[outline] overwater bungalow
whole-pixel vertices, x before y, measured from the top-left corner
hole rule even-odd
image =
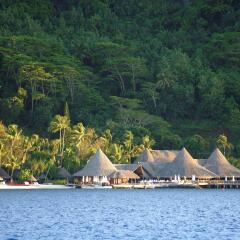
[[[74,174],[73,176],[77,178],[79,182],[84,183],[90,183],[102,181],[108,181],[108,176],[114,172],[118,171],[117,170],[116,168],[108,158],[102,151],[101,149],[98,149],[96,153],[92,156],[91,156],[86,165],[83,169]]]

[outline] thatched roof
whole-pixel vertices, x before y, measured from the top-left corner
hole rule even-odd
[[[28,181],[33,182],[37,182],[37,180],[32,174],[28,179]]]
[[[71,174],[63,167],[59,167],[61,168],[58,168],[58,173],[59,177],[64,178],[71,178]]]
[[[117,170],[127,170],[134,171],[140,166],[137,164],[114,164],[114,166],[115,166]]]
[[[122,179],[126,178],[127,180],[127,176],[124,172],[124,170],[119,170],[117,171],[116,171],[110,174],[108,177],[112,179]]]
[[[199,163],[201,162],[205,168],[206,167],[209,170],[213,172],[217,175],[222,176],[240,176],[240,170],[237,168],[231,165],[225,157],[218,148],[210,155],[210,156],[208,159],[204,160],[200,160]]]
[[[124,170],[125,175],[127,175],[127,178],[130,179],[139,179],[140,177],[136,174],[133,172],[128,170]]]
[[[113,172],[118,170],[115,167],[108,158],[102,151],[100,148],[93,156],[91,156],[86,165],[83,169],[74,174],[75,177],[86,176],[107,176]]]
[[[154,159],[149,149],[146,148],[137,158],[135,161],[135,163],[144,162],[154,162]]]
[[[137,172],[137,174],[139,174],[144,178],[151,178],[153,177],[155,172],[154,171],[151,167],[151,163],[147,162],[141,162],[143,163],[135,164],[117,164],[113,165],[115,166],[117,170],[128,170],[132,172]]]
[[[144,178],[153,178],[157,177],[158,164],[146,162],[145,162],[141,163],[141,164],[143,168]]]
[[[192,158],[192,157],[189,153],[184,147],[177,155],[174,161],[165,165],[159,172],[160,177],[172,177],[176,175],[191,177],[193,174],[197,177],[213,177],[217,175],[202,166],[198,164],[198,162]]]
[[[165,163],[172,162],[174,160],[179,152],[180,151],[172,150],[152,150],[151,153],[156,163],[157,162]]]
[[[172,162],[176,157],[176,156],[179,152],[180,151],[170,150],[153,150],[145,149],[137,158],[134,162],[134,163],[145,162],[161,163],[165,163]]]
[[[8,174],[4,169],[0,168],[0,177],[2,177],[4,179],[10,179],[10,176]]]
[[[108,177],[114,179],[139,179],[140,177],[138,175],[131,171],[127,170],[120,170],[116,171],[110,174]]]

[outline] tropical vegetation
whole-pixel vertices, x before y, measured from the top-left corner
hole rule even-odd
[[[225,154],[236,166],[240,166],[240,85],[240,2],[236,0],[223,0],[219,1],[205,0],[178,0],[174,1],[160,0],[131,0],[127,1],[113,0],[60,0],[35,0],[0,0],[0,118],[1,122],[0,137],[0,165],[6,168],[12,176],[16,169],[22,169],[24,177],[28,172],[38,175],[44,172],[51,174],[57,166],[64,166],[72,172],[81,167],[97,148],[101,147],[115,163],[130,162],[144,147],[162,149],[179,149],[183,146],[187,147],[194,157],[205,158],[218,145]]]

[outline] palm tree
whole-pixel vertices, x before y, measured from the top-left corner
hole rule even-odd
[[[3,163],[2,164],[2,159],[4,155],[5,149],[5,147],[3,143],[1,141],[0,144],[0,167],[1,167]]]
[[[65,147],[65,143],[66,131],[69,129],[70,125],[70,121],[68,117],[66,116],[56,115],[53,120],[50,124],[49,130],[50,132],[55,133],[59,132],[59,138],[60,142],[59,151],[61,158],[61,165],[62,167],[63,155]]]
[[[31,141],[26,137],[22,134],[22,129],[18,129],[20,128],[15,124],[11,124],[13,125],[9,125],[6,132],[6,136],[5,140],[7,151],[5,155],[6,155],[6,159],[5,166],[11,169],[11,179],[12,181],[13,174],[15,169],[20,168],[22,164],[26,161],[27,157],[27,155],[32,146]]]
[[[113,143],[110,147],[110,156],[113,160],[114,158],[114,163],[120,163],[123,155],[123,146],[119,144],[114,143],[114,145]]]
[[[155,144],[155,140],[150,138],[147,134],[146,137],[145,135],[142,139],[142,142],[145,148],[149,149]]]
[[[77,125],[73,126],[73,130],[71,132],[71,139],[74,143],[74,145],[78,148],[79,148],[86,134],[85,128],[82,123],[78,123]]]
[[[223,149],[223,152],[225,156],[226,154],[226,150],[230,150],[229,151],[233,148],[232,144],[228,142],[228,140],[227,135],[226,137],[223,133],[222,135],[219,135],[216,142],[217,146],[221,149]]]

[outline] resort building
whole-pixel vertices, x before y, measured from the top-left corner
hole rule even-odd
[[[144,162],[159,163],[163,164],[164,163],[168,163],[173,161],[176,157],[179,152],[180,151],[172,150],[153,150],[145,149],[136,159],[134,162],[135,163]]]
[[[110,180],[110,184],[121,184],[125,183],[125,184],[129,182],[129,180],[132,182],[136,182],[137,179],[140,179],[140,177],[136,174],[133,172],[129,170],[119,170],[117,171],[116,171],[109,175],[108,177]]]
[[[91,183],[104,182],[113,184],[117,184],[126,183],[130,181],[135,181],[141,177],[139,176],[142,176],[146,174],[142,168],[142,166],[135,164],[119,164],[113,165],[111,161],[108,158],[102,151],[100,148],[93,156],[91,156],[86,165],[83,169],[74,174],[73,176],[77,178],[79,182],[84,183]]]
[[[86,165],[83,169],[74,174],[74,177],[78,178],[79,181],[83,183],[90,183],[102,181],[106,181],[107,183],[108,179],[107,176],[108,176],[114,172],[118,171],[117,170],[110,160],[108,158],[102,151],[101,149],[98,149],[96,153],[92,156],[91,156]]]
[[[144,162],[138,164],[137,163],[129,164],[115,164],[116,169],[122,171],[130,171],[136,174],[142,179],[147,179],[152,178],[153,171],[148,163]]]
[[[181,151],[163,150],[153,150],[145,149],[137,158],[134,163],[142,164],[146,170],[148,168],[152,178],[176,178],[176,176],[182,178],[191,178],[193,177],[202,179],[203,178],[222,178],[226,179],[232,177],[240,177],[240,170],[235,167],[231,165],[218,148],[212,153],[208,159],[194,159],[184,147]]]
[[[199,164],[203,165],[204,167],[213,172],[217,175],[227,180],[228,177],[233,178],[231,177],[235,177],[240,178],[240,170],[230,164],[228,161],[218,148],[209,156],[209,158],[208,159],[204,159],[198,160]]]
[[[58,172],[58,177],[61,179],[66,179],[67,180],[71,178],[72,176],[67,169],[63,167],[59,167],[58,170],[57,174]]]
[[[240,178],[240,170],[231,165],[220,151],[218,148],[212,153],[208,159],[194,159],[184,147],[181,151],[161,150],[153,150],[145,149],[136,159],[132,164],[113,164],[108,158],[100,149],[90,158],[85,167],[74,175],[81,183],[91,183],[103,181],[109,182],[112,184],[117,184],[126,183],[132,181],[136,181],[136,179],[155,179],[176,180],[185,179],[198,180],[205,179],[203,180],[224,178],[226,180],[229,178],[234,179],[234,177]]]
[[[176,176],[183,178],[189,179],[189,178],[193,179],[195,178],[199,179],[208,178],[213,178],[217,176],[216,174],[210,171],[204,167],[198,164],[198,161],[192,158],[192,157],[189,153],[184,147],[177,155],[175,159],[171,162],[166,164],[162,169],[159,169],[159,176],[163,177],[164,178],[172,178]]]

